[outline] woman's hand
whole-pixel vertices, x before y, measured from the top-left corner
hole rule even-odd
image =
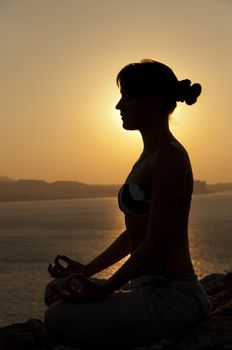
[[[103,299],[107,296],[104,290],[104,286],[88,278],[82,274],[78,273],[73,273],[67,281],[64,287],[55,282],[49,285],[62,301],[74,302],[95,301]],[[73,279],[77,279],[80,283],[82,287],[78,288],[73,285]]]
[[[54,262],[55,263],[53,267],[52,264],[49,264],[48,269],[48,271],[52,277],[56,278],[68,276],[72,273],[74,272],[76,273],[80,273],[84,274],[85,270],[85,265],[75,261],[71,259],[64,255],[57,255]],[[60,260],[65,262],[67,265],[68,266],[63,266],[60,262]]]

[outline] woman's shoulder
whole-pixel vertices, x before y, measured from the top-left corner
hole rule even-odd
[[[165,170],[173,172],[178,172],[178,173],[182,170],[187,169],[191,171],[191,165],[188,153],[185,148],[180,142],[176,140],[171,140],[173,141],[166,142],[160,145],[153,157],[152,163],[152,167],[156,172],[159,168],[160,171]]]
[[[154,160],[163,158],[167,160],[168,159],[172,160],[179,159],[183,159],[183,160],[187,158],[189,161],[189,158],[187,150],[185,148],[178,140],[175,139],[170,141],[162,143],[157,150],[154,155]]]
[[[187,152],[185,148],[182,143],[175,138],[173,138],[173,139],[162,142],[158,148],[158,151],[178,152]]]

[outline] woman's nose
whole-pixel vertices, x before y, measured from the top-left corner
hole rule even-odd
[[[121,98],[116,105],[115,108],[119,110],[120,110],[121,106],[120,108],[121,104]]]

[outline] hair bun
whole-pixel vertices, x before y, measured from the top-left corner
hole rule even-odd
[[[190,105],[194,104],[197,100],[197,98],[200,94],[202,89],[200,84],[196,83],[192,85],[191,86],[191,81],[187,79],[179,81],[178,80],[178,84],[176,97],[176,101],[185,102],[186,102],[186,104]]]

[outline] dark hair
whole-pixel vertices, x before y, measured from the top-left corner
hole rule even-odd
[[[122,92],[125,92],[135,97],[142,98],[150,97],[156,95],[163,95],[166,99],[167,112],[170,113],[175,109],[177,101],[185,102],[189,105],[194,104],[201,92],[201,85],[197,83],[192,85],[189,79],[179,81],[173,71],[166,65],[150,59],[145,59],[138,63],[132,63],[127,65],[118,73],[116,81]]]

